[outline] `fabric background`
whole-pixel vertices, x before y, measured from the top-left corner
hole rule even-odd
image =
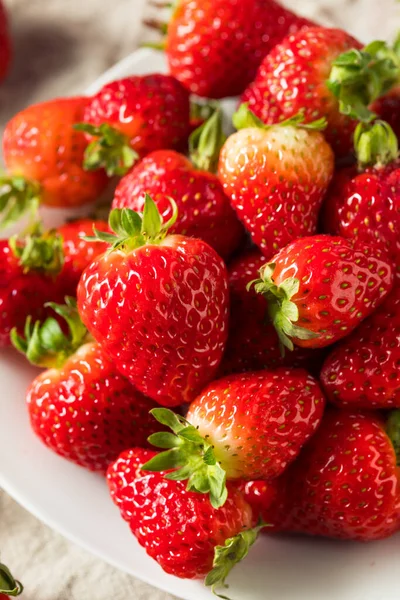
[[[12,22],[15,51],[14,63],[9,78],[0,88],[0,130],[10,116],[32,102],[80,92],[107,68],[134,50],[150,34],[141,25],[143,14],[150,11],[145,5],[146,0],[6,0]],[[24,600],[173,600],[171,596],[120,572],[72,544],[30,515],[0,490],[0,544],[1,558],[25,584]],[[394,0],[287,0],[285,5],[324,24],[345,28],[362,40],[391,38],[400,27],[400,3]]]

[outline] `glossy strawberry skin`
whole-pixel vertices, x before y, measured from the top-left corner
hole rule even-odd
[[[321,420],[325,403],[323,394],[316,380],[303,369],[280,369],[233,375],[212,383],[191,403],[186,418],[213,445],[215,456],[225,470],[228,479],[272,479],[280,475],[295,458],[303,445],[315,431]]]
[[[356,167],[343,168],[334,179],[325,201],[324,212],[324,230],[330,233],[361,242],[377,244],[383,247],[391,255],[399,278],[400,271],[400,160],[396,160],[387,165],[374,168],[367,168],[361,174]]]
[[[85,110],[82,121],[99,127],[102,123],[108,124],[127,136],[130,140],[131,146],[142,156],[154,150],[169,148],[184,148],[190,131],[189,112],[189,95],[183,86],[173,77],[160,74],[153,74],[142,76],[133,76],[106,84],[101,89],[89,102]]]
[[[169,232],[202,239],[215,249],[224,259],[228,258],[236,248],[243,236],[243,230],[217,177],[211,173],[195,169],[186,157],[174,151],[162,150],[151,153],[146,157],[122,179],[117,187],[112,208],[130,208],[139,212],[143,210],[145,194],[149,194],[156,204],[165,221],[171,217],[171,204],[168,198],[173,198],[178,205],[178,220]]]
[[[400,408],[400,388],[399,377],[400,355],[400,288],[396,287],[377,311],[361,324],[352,335],[335,348],[325,361],[321,374],[321,382],[328,398],[337,405],[344,407],[371,409]]]
[[[24,268],[20,266],[19,261],[11,250],[7,240],[0,240],[0,347],[10,346],[10,332],[13,327],[17,328],[19,332],[23,331],[26,319],[30,314],[34,321],[43,319],[47,313],[44,303],[51,301],[60,303],[64,301],[65,290],[63,284],[58,280],[50,276],[34,271],[24,272]]]
[[[124,449],[133,445],[147,446],[147,436],[161,429],[149,412],[156,405],[135,389],[126,378],[119,374],[103,349],[96,342],[84,345],[66,361],[61,369],[51,369],[42,373],[33,381],[28,390],[27,402],[31,425],[36,434],[46,446],[61,456],[92,471],[104,472]]]
[[[319,209],[333,173],[334,160],[332,151],[319,131],[309,131],[291,126],[278,126],[265,130],[253,128],[243,129],[229,137],[222,149],[219,164],[219,177],[234,209],[255,243],[268,259],[278,250],[297,238],[312,234],[316,232]]]
[[[5,77],[8,71],[11,58],[11,41],[9,36],[8,25],[8,21],[3,2],[0,1],[0,81]]]
[[[176,235],[167,237],[161,244],[143,246],[127,254],[117,250],[96,259],[84,272],[78,288],[78,307],[83,321],[96,340],[106,349],[120,371],[142,392],[164,406],[175,406],[192,400],[217,371],[226,343],[228,320],[228,289],[226,268],[222,260],[211,247],[202,241]]]
[[[240,94],[253,79],[260,63],[267,53],[285,36],[311,24],[308,20],[299,17],[271,0],[252,0],[245,2],[234,0],[181,0],[169,25],[166,51],[171,74],[178,78],[192,93],[209,98],[221,98]]]
[[[258,278],[260,268],[267,262],[265,258],[256,248],[239,256],[230,263],[228,271],[230,294],[230,325],[227,346],[220,372],[225,375],[280,366],[303,367],[313,371],[322,364],[321,355],[318,351],[297,347],[291,352],[286,352],[282,355],[277,334],[272,324],[268,322],[266,299],[256,292],[252,286],[248,291],[246,286],[252,281]]]
[[[353,133],[357,122],[341,114],[337,100],[326,84],[333,62],[337,56],[352,48],[361,48],[361,44],[343,30],[312,27],[287,37],[268,54],[260,66],[254,81],[242,96],[242,102],[247,102],[251,110],[266,124],[271,124],[291,117],[303,110],[307,123],[325,116],[329,124],[324,132],[325,136],[337,155],[342,156],[352,152],[353,146]]]
[[[40,198],[43,204],[56,207],[71,207],[78,206],[95,201],[107,185],[107,177],[103,171],[91,172],[84,170],[82,166],[84,154],[87,144],[84,134],[73,129],[73,125],[81,121],[88,99],[83,97],[52,100],[31,106],[20,112],[7,123],[3,138],[3,147],[4,161],[8,171],[13,176],[17,175],[37,182],[41,185]]]
[[[279,482],[279,489],[276,502],[269,505],[262,515],[276,530],[304,533],[311,535],[368,542],[388,537],[400,529],[400,495],[399,472],[393,447],[386,433],[380,416],[375,413],[364,413],[330,409],[325,415],[319,430],[302,452],[298,460],[288,469]]]
[[[306,340],[294,339],[295,344],[304,347],[320,348],[331,344],[347,335],[377,308],[391,290],[393,283],[393,270],[386,254],[379,249],[360,244],[356,246],[350,241],[343,238],[324,235],[312,236],[294,241],[270,260],[277,265],[273,274],[273,281],[279,285],[287,278],[294,277],[300,281],[299,291],[290,299],[298,306],[299,318],[296,324],[318,334],[318,337]]]
[[[202,578],[211,570],[215,546],[224,544],[227,538],[232,537],[251,526],[251,510],[241,494],[235,487],[228,485],[228,498],[223,507],[216,509],[212,507],[206,495],[187,491],[185,482],[168,480],[163,477],[163,473],[142,472],[140,467],[157,453],[138,448],[123,452],[114,464],[110,466],[107,476],[111,497],[120,510],[122,517],[128,522],[132,532],[149,555],[158,562],[165,571],[178,577],[190,579]]]
[[[100,231],[109,231],[108,225],[105,221],[83,218],[65,224],[57,228],[58,234],[62,236],[63,243],[64,263],[61,276],[65,282],[65,286],[68,291],[66,295],[76,296],[76,289],[84,269],[98,256],[104,253],[108,248],[108,244],[100,242],[94,243],[85,240],[82,236],[93,236],[93,227]]]

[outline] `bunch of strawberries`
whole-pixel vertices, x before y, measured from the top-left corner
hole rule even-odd
[[[289,12],[272,0],[180,0],[168,25],[165,46],[171,73],[134,76],[105,85],[95,96],[58,99],[27,108],[8,122],[2,144],[8,174],[0,180],[0,206],[5,226],[29,211],[32,221],[25,233],[0,243],[0,344],[14,346],[43,369],[27,390],[27,405],[33,430],[52,451],[88,469],[106,474],[111,496],[139,542],[166,572],[185,578],[202,578],[217,591],[235,563],[245,557],[260,531],[270,535],[282,531],[363,541],[385,538],[400,529],[400,163],[398,156],[400,89],[400,43],[373,42],[365,47],[344,31],[320,27]],[[86,218],[46,232],[37,217],[37,206],[74,207],[95,201],[112,178],[118,178],[108,222]],[[241,95],[233,121],[237,133],[225,137],[218,98]],[[214,100],[195,105],[192,94]]]

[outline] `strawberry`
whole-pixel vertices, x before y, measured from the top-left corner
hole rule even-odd
[[[375,313],[361,324],[352,335],[335,348],[325,361],[321,374],[321,381],[328,398],[338,406],[369,409],[376,408],[400,408],[400,385],[399,381],[400,349],[400,289],[398,285]]]
[[[10,331],[15,327],[21,332],[24,327],[25,321],[28,315],[32,315],[33,320],[42,319],[47,315],[47,309],[43,306],[47,301],[62,302],[66,291],[63,279],[59,277],[63,262],[63,256],[60,238],[50,231],[46,236],[30,236],[25,239],[23,246],[16,237],[9,240],[0,240],[0,347],[8,346],[10,342]]]
[[[394,411],[385,427],[385,423],[379,414],[330,409],[325,415],[319,430],[303,450],[299,458],[281,478],[276,504],[268,505],[261,515],[277,529],[327,537],[365,541],[369,541],[388,537],[400,529],[400,496],[399,469],[396,463],[396,455],[392,440],[398,445],[399,413]]]
[[[27,404],[32,429],[46,446],[61,456],[92,471],[105,472],[109,464],[117,458],[120,452],[131,445],[145,446],[148,435],[160,430],[148,411],[156,405],[139,392],[119,373],[103,348],[95,342],[88,341],[87,331],[81,322],[74,301],[69,298],[66,305],[50,304],[54,311],[67,322],[68,333],[64,333],[58,321],[50,316],[42,323],[28,320],[23,338],[14,329],[11,338],[16,348],[25,354],[31,363],[48,369],[36,377],[29,387],[27,394]]]
[[[8,26],[8,21],[4,5],[2,1],[0,0],[0,81],[5,77],[8,71],[11,58],[11,43],[9,35]]]
[[[176,219],[176,204],[170,221],[164,224],[152,199],[147,195],[142,216],[129,209],[114,209],[110,216],[110,227],[117,235],[97,232],[97,239],[112,243],[112,250],[94,260],[84,272],[78,287],[78,305],[82,319],[95,339],[99,342],[121,372],[143,393],[164,405],[175,406],[192,400],[217,371],[226,343],[228,319],[228,288],[226,268],[222,260],[211,247],[202,241],[177,235],[166,236],[168,228]]]
[[[93,202],[105,188],[108,180],[104,172],[90,173],[83,170],[82,163],[87,143],[83,134],[74,130],[73,125],[81,120],[88,100],[84,97],[56,99],[31,106],[21,111],[7,123],[3,138],[3,149],[4,159],[9,175],[0,179],[0,208],[3,212],[3,226],[13,222],[29,209],[35,208],[38,203],[53,207],[74,207]]]
[[[264,126],[243,104],[234,117],[234,124],[241,130],[229,137],[221,152],[219,167],[219,176],[225,191],[243,224],[249,232],[253,241],[267,257],[271,257],[274,253],[294,239],[315,233],[320,206],[333,173],[334,157],[331,149],[317,129],[323,126],[323,120],[307,126],[301,125],[301,118],[297,117],[293,119],[276,126]]]
[[[93,244],[84,239],[85,236],[90,236],[93,232],[93,228],[105,232],[109,231],[108,223],[99,219],[82,218],[67,223],[57,228],[57,234],[61,236],[64,259],[63,269],[61,276],[65,281],[66,295],[76,295],[76,289],[83,271],[95,258],[106,251],[108,247],[106,243]]]
[[[302,347],[320,348],[332,344],[350,333],[359,323],[376,309],[390,291],[393,283],[393,269],[386,255],[378,248],[361,245],[356,246],[350,241],[343,238],[324,235],[319,235],[296,240],[278,253],[260,270],[260,278],[254,282],[256,291],[265,296],[270,318],[276,329],[282,345],[292,350],[294,343]]]
[[[391,256],[399,278],[400,276],[400,159],[398,159],[398,141],[393,131],[388,124],[382,121],[377,121],[371,125],[358,125],[355,136],[355,149],[358,160],[358,165],[342,169],[334,179],[324,204],[324,231],[353,240],[382,246]]]
[[[249,0],[245,3],[234,0],[180,0],[169,24],[166,45],[166,52],[171,74],[175,76],[195,95],[213,98],[239,95],[253,79],[260,63],[264,57],[283,37],[304,27],[311,26],[311,22],[296,15],[272,0]]]
[[[4,598],[6,600],[11,596],[14,597],[19,596],[23,591],[23,587],[21,583],[15,579],[6,565],[0,563],[0,598]]]
[[[253,515],[253,522],[255,526],[260,521],[265,513],[270,517],[268,513],[278,506],[278,494],[280,493],[284,476],[270,481],[261,480],[247,481],[241,482],[237,485],[238,489],[242,492],[246,500],[251,507]],[[275,523],[269,523],[269,528],[262,531],[266,533],[271,532],[271,528],[276,529],[279,525]]]
[[[253,249],[239,256],[229,264],[229,278],[231,309],[229,335],[226,350],[220,371],[224,374],[257,370],[284,365],[288,366],[313,368],[320,363],[319,352],[295,347],[293,352],[282,354],[278,336],[272,324],[268,322],[268,316],[265,298],[255,292],[254,288],[247,289],[249,283],[259,276],[259,271],[266,261],[258,250]]]
[[[252,522],[252,513],[241,492],[231,485],[225,506],[217,510],[211,506],[206,496],[186,490],[182,482],[164,478],[163,473],[145,473],[140,469],[144,462],[157,455],[153,452],[139,448],[135,448],[124,452],[108,470],[107,479],[112,499],[129,525],[132,532],[146,551],[166,572],[181,578],[194,579],[206,577],[205,583],[212,586],[213,592],[217,586],[223,586],[226,577],[234,565],[247,555],[249,549],[255,542],[259,528],[250,529]]]
[[[261,64],[254,82],[249,86],[242,96],[242,102],[248,103],[249,107],[264,123],[269,124],[292,117],[302,111],[307,123],[326,116],[328,125],[325,131],[325,136],[337,155],[343,156],[352,150],[352,136],[357,122],[339,111],[339,101],[327,83],[334,60],[345,51],[362,48],[360,44],[343,30],[312,27],[288,36],[267,55]]]
[[[219,151],[225,140],[222,130],[222,112],[216,111],[204,125],[191,136],[192,144],[192,162],[183,155],[171,150],[159,150],[148,155],[122,179],[117,187],[112,208],[130,208],[136,211],[142,211],[147,193],[152,197],[164,219],[171,218],[171,205],[168,198],[173,197],[177,204],[179,216],[174,226],[170,229],[170,233],[177,233],[202,239],[215,249],[223,258],[227,259],[237,246],[243,236],[243,229],[236,216],[217,176],[210,172],[218,161]]]
[[[91,141],[85,155],[84,167],[90,171],[104,167],[108,175],[123,175],[130,169],[137,159],[155,150],[173,148],[181,149],[185,147],[190,130],[190,117],[189,96],[186,90],[174,77],[160,74],[133,76],[106,84],[100,90],[88,103],[83,115],[83,122],[75,128],[86,133]]]
[[[181,467],[172,475],[177,480],[188,479],[188,489],[210,494],[211,504],[216,507],[223,506],[227,495],[225,479],[234,480],[273,479],[280,475],[295,458],[304,444],[315,431],[321,421],[325,400],[317,381],[304,370],[279,368],[273,371],[262,371],[230,376],[212,383],[190,404],[186,419],[178,417],[170,410],[159,408],[151,411],[158,421],[171,428],[175,435],[161,433],[150,437],[149,441],[157,446],[169,449],[144,465],[143,470],[157,471]]]

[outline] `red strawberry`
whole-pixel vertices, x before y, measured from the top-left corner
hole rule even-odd
[[[282,477],[270,481],[260,480],[248,481],[239,483],[237,487],[243,494],[246,500],[252,509],[254,526],[262,519],[263,515],[268,514],[270,510],[275,510],[278,505],[278,495],[280,492],[282,486],[281,481],[284,477],[284,474]],[[278,525],[274,523],[268,523],[269,527],[263,530],[266,534],[271,531],[271,526],[274,530]]]
[[[234,565],[247,555],[249,549],[256,539],[258,528],[250,529],[252,522],[252,515],[250,507],[236,488],[230,485],[228,497],[223,508],[214,509],[205,495],[187,491],[183,482],[166,479],[163,473],[144,473],[140,467],[149,459],[156,456],[154,452],[136,448],[124,452],[108,471],[107,478],[112,499],[121,511],[121,515],[128,523],[132,532],[149,555],[156,560],[165,571],[178,577],[191,579],[207,577],[205,583],[214,587],[223,585],[226,577]]]
[[[62,237],[62,245],[64,257],[64,262],[61,277],[64,278],[67,291],[66,295],[76,296],[76,289],[83,271],[95,258],[106,251],[108,247],[106,243],[93,244],[84,239],[84,236],[93,236],[93,228],[105,232],[109,231],[107,222],[97,219],[82,218],[72,221],[57,228],[57,233]]]
[[[302,347],[320,348],[332,344],[348,334],[365,318],[372,313],[388,294],[393,284],[393,272],[390,262],[380,249],[361,245],[355,247],[352,242],[343,238],[324,235],[319,235],[294,241],[272,258],[270,263],[265,265],[261,271],[260,279],[254,283],[256,291],[264,295],[267,301],[268,312],[283,345],[292,350],[294,343]]]
[[[73,207],[92,202],[101,194],[107,183],[107,178],[104,172],[88,173],[81,167],[87,143],[83,134],[74,130],[73,125],[82,120],[83,113],[88,100],[84,97],[58,99],[30,106],[19,113],[7,124],[3,138],[4,161],[10,176],[0,178],[0,183],[3,188],[0,197],[0,210],[4,211],[3,226],[15,220],[24,212],[35,207],[38,202],[53,207]]]
[[[326,413],[320,428],[304,449],[299,458],[282,477],[276,504],[268,507],[262,514],[263,518],[279,529],[327,537],[368,541],[388,537],[400,529],[400,496],[399,469],[396,464],[396,455],[392,442],[385,429],[385,424],[379,415],[371,413],[359,413],[332,409]],[[398,444],[399,416],[396,410],[389,420],[389,435],[394,435]]]
[[[6,600],[11,596],[15,597],[20,595],[23,590],[23,586],[19,581],[15,580],[9,569],[4,564],[0,563],[0,598],[4,598]]]
[[[151,195],[165,221],[172,216],[169,197],[175,198],[178,208],[178,219],[174,226],[170,229],[170,233],[177,233],[202,239],[209,244],[225,259],[229,257],[240,241],[243,235],[243,229],[234,212],[218,178],[212,173],[207,171],[213,169],[216,155],[218,163],[219,150],[225,139],[222,130],[221,115],[218,110],[201,128],[201,132],[196,131],[193,135],[199,137],[198,152],[193,149],[192,158],[193,164],[183,155],[171,150],[160,150],[150,154],[121,179],[115,193],[113,208],[130,208],[141,213],[143,209],[146,194]]]
[[[166,51],[171,73],[185,85],[192,93],[211,98],[218,98],[239,95],[253,79],[260,63],[264,57],[283,37],[304,27],[312,25],[310,21],[297,16],[272,0],[250,0],[246,2],[234,0],[180,0],[168,28]]]
[[[320,363],[320,352],[295,347],[293,352],[282,354],[278,336],[272,324],[269,324],[265,298],[255,292],[254,288],[247,289],[249,283],[257,278],[260,270],[266,261],[259,251],[254,249],[239,256],[229,265],[229,278],[231,306],[229,335],[226,350],[221,368],[221,372],[225,374],[256,370],[283,365],[313,369]]]
[[[98,239],[105,241],[113,240],[113,250],[96,259],[85,271],[78,287],[78,304],[82,319],[95,339],[102,345],[117,367],[138,389],[161,404],[175,406],[192,400],[217,371],[226,344],[228,312],[228,286],[226,269],[222,260],[210,246],[200,240],[175,235],[166,237],[168,226],[173,224],[176,214],[164,225],[153,201],[147,195],[142,218],[130,209],[114,210],[110,216],[110,228],[117,233],[113,238],[98,231]]]
[[[80,320],[74,303],[69,298],[67,306],[51,305],[59,316],[65,318],[69,328],[68,334],[63,333],[57,320],[50,316],[42,325],[38,320],[33,326],[31,319],[27,324],[24,338],[17,335],[15,329],[12,335],[13,344],[34,364],[49,368],[34,379],[27,392],[27,402],[31,425],[36,434],[46,446],[61,456],[93,471],[104,472],[110,463],[117,458],[120,452],[131,445],[146,446],[147,437],[159,429],[148,411],[156,405],[136,390],[117,370],[104,349],[94,342],[85,343],[87,339],[87,331]]]
[[[106,84],[100,90],[89,102],[83,116],[83,122],[78,126],[79,130],[87,132],[89,139],[94,139],[87,150],[85,160],[85,169],[94,170],[104,166],[108,175],[124,175],[138,158],[158,149],[176,148],[180,149],[185,147],[190,130],[189,96],[186,90],[174,77],[160,74],[133,76]]]
[[[188,489],[210,494],[211,504],[216,507],[223,505],[226,498],[225,478],[232,480],[272,479],[280,475],[295,458],[304,444],[315,431],[321,420],[325,402],[324,397],[315,379],[304,370],[279,368],[274,371],[261,371],[227,377],[212,383],[191,403],[187,415],[187,420],[177,417],[169,409],[156,409],[152,412],[159,422],[170,427],[175,434],[157,434],[149,438],[150,442],[160,447],[169,449],[144,466],[145,470],[155,471],[181,467],[173,476],[177,479],[188,479]]]
[[[334,179],[326,199],[324,209],[324,229],[330,233],[354,240],[381,245],[391,256],[400,278],[400,159],[398,159],[398,144],[396,136],[388,124],[382,121],[377,121],[372,126],[358,125],[355,137],[355,147],[358,160],[358,166],[342,169]]]
[[[8,71],[9,66],[11,59],[11,43],[9,35],[8,26],[8,21],[3,2],[0,0],[0,81],[4,78]]]
[[[329,399],[338,405],[369,409],[376,408],[400,408],[400,384],[399,380],[400,354],[400,290],[398,286],[387,298],[378,310],[358,327],[353,334],[333,350],[326,360],[321,373],[321,381]]]
[[[341,30],[316,27],[303,30],[287,37],[271,51],[261,64],[255,80],[243,94],[242,101],[248,103],[249,107],[263,122],[270,124],[292,117],[302,111],[306,121],[310,122],[325,116],[328,124],[324,134],[337,155],[345,155],[352,150],[352,137],[356,123],[353,119],[340,113],[338,100],[327,84],[333,62],[342,53],[352,48],[358,49],[362,47],[353,37]]]
[[[308,128],[300,125],[298,119],[275,126],[263,126],[243,105],[233,119],[238,128],[246,127],[228,138],[221,152],[219,167],[219,176],[227,194],[240,219],[251,235],[253,241],[268,258],[295,238],[315,234],[319,209],[333,172],[334,160],[332,151],[320,132],[312,129],[323,126],[321,122],[315,123]]]
[[[10,341],[9,337],[11,329],[16,327],[20,333],[24,327],[27,316],[32,315],[33,320],[42,319],[47,315],[47,309],[43,306],[47,301],[63,302],[65,293],[64,281],[58,276],[62,267],[63,258],[60,239],[51,232],[46,236],[36,239],[35,236],[29,237],[25,240],[25,245],[21,246],[19,240],[13,239],[0,241],[0,347],[9,345]]]

